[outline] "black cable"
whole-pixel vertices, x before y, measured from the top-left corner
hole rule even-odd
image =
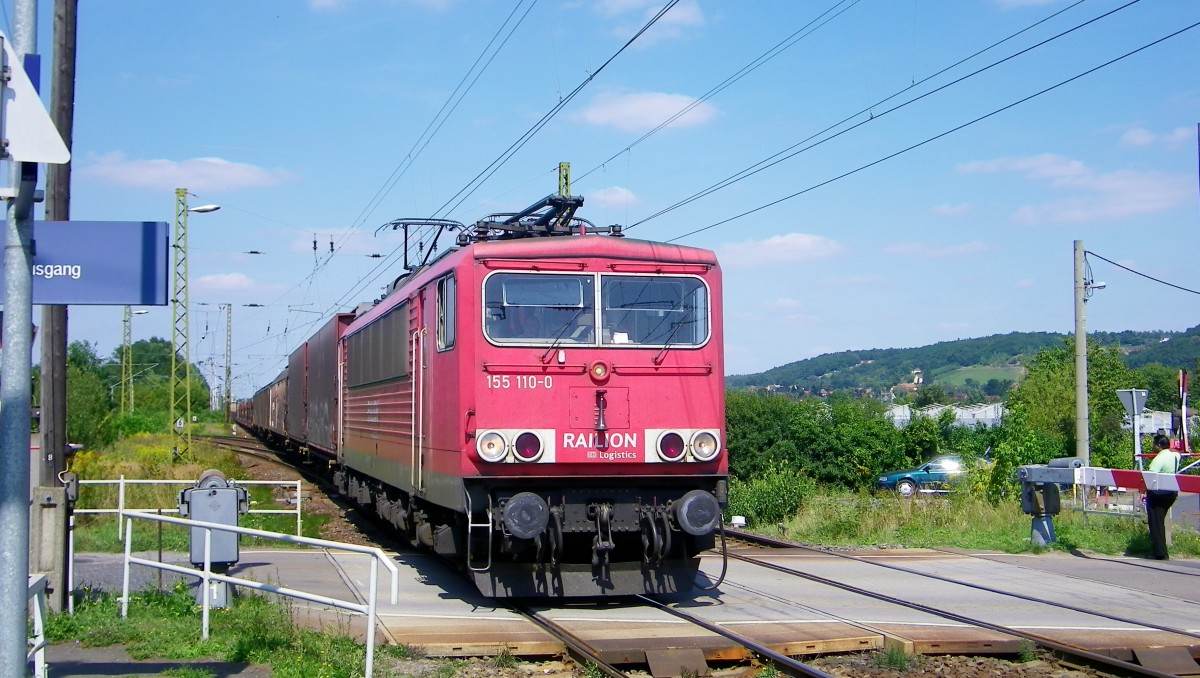
[[[460,205],[485,181],[501,167],[563,108],[581,92],[590,82],[664,15],[677,4],[680,0],[669,0],[669,2],[652,17],[648,21],[644,26],[592,73],[587,76],[576,88],[561,100],[523,135],[449,200],[435,212],[434,217],[450,213]],[[463,196],[449,210],[445,209],[461,195]]]
[[[415,142],[404,158],[409,161],[406,167],[404,159],[392,173],[364,208],[351,227],[339,238],[337,249],[340,250],[348,239],[359,227],[364,220],[391,190],[424,149],[432,140],[460,103],[529,14],[537,0],[533,0],[526,11],[512,28],[481,69],[476,73],[475,77],[439,123],[438,119],[483,57],[504,29],[525,0],[519,0],[512,11],[498,29],[472,65]],[[319,271],[325,267],[334,256],[331,252],[315,264],[313,270],[307,277],[282,294],[277,300],[297,289],[307,281],[311,281]],[[426,133],[437,123],[436,129],[426,138]],[[423,138],[425,145],[420,145]]]
[[[590,74],[570,93],[559,102],[494,160],[474,177],[462,188],[433,213],[430,218],[438,218],[453,211],[460,205],[497,171],[564,107],[575,97],[601,72],[673,7],[680,1],[670,0],[667,4],[648,20],[646,24],[594,71]],[[360,291],[364,284],[371,284],[378,276],[376,272],[391,261],[403,245],[398,245],[365,276],[357,286],[339,300],[338,304]]]
[[[763,53],[702,95],[643,135],[639,138],[596,166],[576,177],[574,181],[579,182],[621,155],[629,151],[676,120],[785,51],[855,5],[860,1],[855,0],[828,18],[824,18],[848,0],[839,0],[833,6]],[[1085,0],[1077,0],[1077,4]],[[820,24],[814,26],[819,20]]]
[[[422,132],[402,160],[356,219],[355,230],[394,187],[437,134],[475,84],[526,18],[538,0],[533,0],[522,16],[513,26],[500,44],[479,70],[461,95],[455,101],[455,96],[487,53],[521,6],[525,0],[518,0],[516,5],[451,93],[441,107]],[[443,118],[442,114],[453,100],[453,105]]]
[[[943,132],[871,162],[773,201],[726,219],[675,237],[665,242],[673,242],[749,215],[791,199],[884,162],[980,122],[1120,61],[1199,26],[1200,22],[1197,22],[1067,79]]]
[[[802,140],[684,199],[626,227],[627,230],[679,208],[740,181],[896,111],[946,89],[1051,42],[1141,1],[1132,0],[1121,6],[967,74],[880,113],[873,113],[874,108],[893,99],[916,86],[924,83],[1027,31],[1084,1],[1078,0],[1076,3],[1029,26],[933,74],[910,86],[898,91]],[[787,153],[867,112],[871,112],[870,117],[791,153]]]
[[[1194,290],[1170,283],[1117,263],[1093,252],[1084,250],[1085,257],[1090,255],[1126,271],[1163,285],[1194,294],[1200,294],[1200,291]]]

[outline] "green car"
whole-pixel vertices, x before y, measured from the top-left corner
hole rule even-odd
[[[964,472],[961,456],[943,455],[934,458],[917,468],[885,473],[878,477],[876,485],[879,489],[894,490],[904,497],[910,497],[917,493],[939,493],[948,492],[952,481]]]

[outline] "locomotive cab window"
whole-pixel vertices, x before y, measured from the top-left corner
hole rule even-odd
[[[652,276],[602,276],[601,309],[602,344],[613,346],[701,346],[707,341],[709,331],[708,298],[706,285],[699,279],[686,277]]]
[[[456,323],[456,295],[455,278],[450,275],[439,280],[437,286],[437,350],[446,350],[451,348],[455,345]]]
[[[496,273],[487,278],[484,285],[484,309],[483,328],[488,339],[495,343],[505,345],[591,344],[595,342],[594,277],[588,276],[530,273]]]

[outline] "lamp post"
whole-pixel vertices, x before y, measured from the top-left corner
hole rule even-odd
[[[223,409],[226,423],[230,422],[230,405],[232,401],[232,310],[233,303],[213,304],[201,302],[196,305],[208,306],[215,305],[225,308],[226,316],[226,343],[223,397],[220,404]],[[239,304],[244,307],[261,308],[264,304],[254,303]]]
[[[133,379],[132,342],[132,315],[146,315],[148,311],[140,309],[134,311],[130,305],[124,306],[123,329],[122,358],[121,363],[122,373],[121,384],[122,388],[121,401],[121,409],[128,405],[128,412],[132,413],[134,404],[132,377]]]
[[[185,457],[190,454],[191,437],[189,424],[191,417],[190,378],[190,357],[188,311],[187,221],[189,212],[206,213],[221,209],[218,205],[204,205],[193,208],[188,207],[188,191],[183,188],[176,188],[176,201],[174,259],[174,293],[172,301],[172,364],[170,384],[171,415],[174,440],[173,452],[176,457]]]

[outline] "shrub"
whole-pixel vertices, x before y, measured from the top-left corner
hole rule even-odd
[[[785,468],[782,464],[775,464],[759,475],[747,481],[732,478],[730,482],[729,501],[729,512],[733,515],[744,515],[753,524],[766,524],[784,521],[795,515],[806,500],[815,493],[816,484],[809,476]]]

